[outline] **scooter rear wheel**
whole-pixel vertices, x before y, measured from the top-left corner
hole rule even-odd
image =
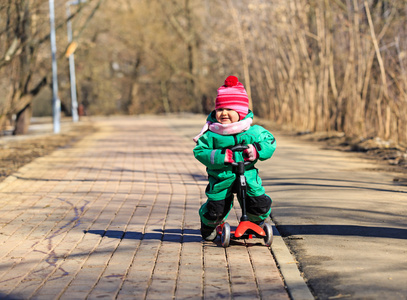
[[[271,246],[273,239],[273,232],[271,224],[267,223],[264,223],[263,227],[263,231],[264,229],[266,235],[264,237],[264,241],[266,246],[269,247]]]
[[[221,243],[224,248],[228,247],[230,243],[231,231],[230,225],[226,222],[223,225],[221,239]]]

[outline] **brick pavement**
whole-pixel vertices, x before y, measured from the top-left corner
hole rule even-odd
[[[237,243],[226,249],[222,248],[219,242],[214,243],[204,242],[200,239],[198,210],[205,197],[206,175],[204,167],[192,155],[191,141],[177,133],[163,118],[153,117],[101,119],[97,121],[98,132],[88,136],[70,148],[60,149],[25,166],[0,184],[0,298],[17,299],[263,299],[289,299],[279,272],[270,249],[253,241]],[[232,226],[236,225],[240,211],[237,207],[228,219]]]

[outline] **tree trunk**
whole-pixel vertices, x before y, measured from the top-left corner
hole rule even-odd
[[[25,106],[22,110],[17,113],[15,128],[13,132],[13,135],[20,135],[27,134],[30,123],[30,121],[32,114],[32,109],[31,102]]]

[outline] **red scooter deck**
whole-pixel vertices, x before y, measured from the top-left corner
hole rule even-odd
[[[258,225],[249,221],[241,221],[235,231],[231,231],[231,238],[238,239],[246,238],[247,239],[252,239],[254,234],[257,237],[262,237],[266,236],[266,234],[264,230]],[[217,227],[217,231],[218,235],[222,235],[222,231],[224,223]]]

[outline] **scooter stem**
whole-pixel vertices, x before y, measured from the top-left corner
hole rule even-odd
[[[247,191],[246,178],[244,174],[245,170],[245,165],[244,161],[239,161],[237,167],[237,175],[239,178],[239,183],[238,198],[240,198],[242,207],[242,217],[241,215],[240,221],[248,221],[249,219],[247,215],[246,208],[246,195]]]

